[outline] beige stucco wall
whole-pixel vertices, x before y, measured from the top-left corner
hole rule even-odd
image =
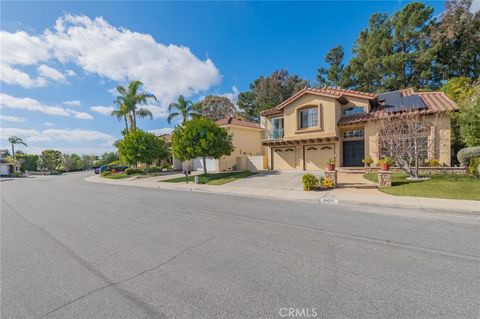
[[[450,119],[447,115],[436,118],[433,116],[428,116],[426,120],[431,126],[429,138],[429,143],[430,147],[428,153],[429,159],[437,159],[443,165],[451,166],[451,124]],[[379,132],[374,122],[367,122],[365,125],[365,152],[366,156],[370,156],[375,162],[378,161],[379,148],[378,147]]]
[[[235,166],[237,166],[237,157],[241,155],[262,155],[264,148],[261,143],[263,135],[263,130],[259,129],[235,126],[231,125],[224,126],[224,128],[233,136],[232,141],[234,148],[235,148],[229,156],[223,156],[219,161],[219,170],[222,171],[227,170],[231,170]]]

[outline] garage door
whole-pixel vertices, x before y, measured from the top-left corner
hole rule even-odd
[[[334,145],[309,145],[305,147],[305,170],[321,170],[325,169],[327,160],[334,157]]]
[[[274,148],[272,149],[273,153],[273,164],[272,162],[273,169],[280,169],[291,170],[295,169],[296,157],[295,147],[287,147],[283,148]]]

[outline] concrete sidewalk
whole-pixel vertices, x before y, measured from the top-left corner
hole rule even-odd
[[[339,188],[329,191],[317,191],[307,192],[299,190],[272,189],[250,186],[238,186],[227,184],[219,186],[189,183],[174,183],[162,182],[162,180],[184,176],[181,174],[174,174],[162,176],[143,178],[134,177],[125,179],[116,180],[106,179],[99,176],[91,176],[84,179],[90,182],[118,185],[164,189],[190,191],[209,193],[234,195],[261,198],[274,198],[283,200],[312,201],[327,204],[354,205],[377,206],[414,210],[420,212],[444,212],[457,213],[480,214],[480,201],[443,199],[419,197],[403,197],[390,195],[382,193],[375,189],[361,189]]]

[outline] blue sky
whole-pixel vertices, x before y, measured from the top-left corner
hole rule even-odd
[[[54,148],[66,152],[91,153],[100,154],[114,149],[111,143],[121,136],[122,123],[107,115],[113,105],[112,89],[118,84],[126,84],[129,80],[138,79],[145,83],[145,89],[156,94],[160,102],[148,106],[155,115],[155,120],[140,120],[141,129],[167,132],[171,126],[165,121],[167,105],[179,94],[188,95],[193,102],[210,93],[235,98],[236,93],[247,89],[250,82],[277,69],[285,68],[291,73],[313,81],[327,51],[336,45],[343,44],[348,60],[353,41],[367,25],[369,16],[375,12],[391,13],[406,5],[406,1],[269,2],[265,3],[239,2],[178,3],[154,2],[1,2],[1,146],[7,147],[6,137],[13,135],[24,138],[29,146],[26,151],[36,153],[47,148]],[[425,2],[434,8],[437,15],[443,10],[444,2]]]

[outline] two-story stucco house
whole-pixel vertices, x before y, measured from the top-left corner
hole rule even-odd
[[[306,170],[317,170],[324,169],[329,158],[334,158],[337,166],[342,167],[363,166],[362,159],[368,156],[377,161],[379,156],[378,148],[379,129],[373,123],[382,117],[401,112],[420,110],[425,117],[434,113],[456,110],[457,106],[443,92],[416,92],[412,89],[377,94],[367,93],[339,88],[324,87],[326,88],[304,88],[274,108],[261,112],[261,124],[265,129],[262,145],[266,147],[269,169]],[[434,140],[443,140],[428,155],[429,159],[437,159],[443,164],[449,166],[451,157],[450,144],[451,125],[449,116],[442,116],[436,123],[428,138]]]

